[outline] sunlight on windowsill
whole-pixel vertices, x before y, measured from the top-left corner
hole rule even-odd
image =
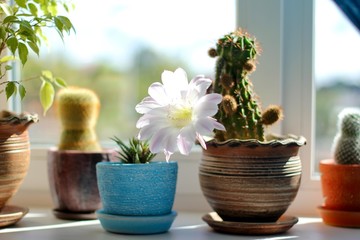
[[[95,225],[99,224],[99,220],[87,220],[89,221],[74,222],[58,224],[47,225],[41,226],[27,227],[23,227],[9,228],[0,230],[0,233],[7,233],[18,232],[33,231],[44,230],[55,229],[64,228],[77,227],[84,226]]]

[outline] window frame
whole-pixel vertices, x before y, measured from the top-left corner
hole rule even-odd
[[[270,130],[281,133],[289,133],[306,136],[308,144],[300,149],[303,169],[302,182],[299,192],[294,202],[289,209],[290,213],[305,216],[316,216],[316,207],[322,203],[319,178],[314,178],[312,165],[314,144],[314,106],[313,49],[313,37],[314,5],[312,0],[271,0],[267,1],[259,0],[236,0],[236,25],[246,30],[257,38],[262,46],[263,52],[259,58],[259,64],[256,72],[251,76],[257,93],[261,98],[263,107],[273,103],[282,105],[285,115],[284,121]],[[199,211],[208,211],[210,207],[202,195],[198,181],[198,167],[200,163],[201,149],[196,149],[188,156],[183,156],[175,153],[173,159],[179,162],[179,174],[175,207],[180,210]],[[19,191],[12,201],[17,204],[25,204],[29,206],[51,207],[51,201],[47,181],[46,154],[49,146],[32,144],[32,161],[28,175]]]
[[[278,129],[271,129],[282,134],[292,134],[305,136],[307,140],[306,146],[300,148],[300,155],[302,162],[302,180],[299,192],[289,211],[304,216],[312,216],[317,215],[316,209],[322,202],[321,188],[319,178],[314,172],[313,164],[314,156],[314,141],[315,107],[314,64],[314,4],[313,0],[298,1],[294,0],[273,0],[269,1],[253,0],[237,0],[237,26],[244,28],[259,39],[262,46],[263,52],[259,59],[259,64],[256,72],[252,78],[258,95],[261,96],[263,107],[272,104],[280,104],[283,108],[285,117]]]

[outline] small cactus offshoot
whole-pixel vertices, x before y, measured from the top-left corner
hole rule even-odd
[[[225,126],[227,132],[221,131],[215,131],[215,138],[219,141],[224,141],[230,139],[257,139],[261,141],[265,141],[264,126],[270,125],[283,118],[281,107],[273,105],[261,113],[260,104],[257,102],[258,98],[253,91],[253,86],[248,76],[256,70],[256,58],[260,51],[257,42],[248,33],[238,30],[221,37],[216,44],[216,49],[210,49],[208,53],[210,57],[217,57],[215,80],[213,84],[213,92],[222,94],[223,100],[220,105],[218,113],[214,117]]]
[[[156,155],[150,151],[149,145],[147,141],[141,141],[135,138],[130,139],[128,145],[123,142],[123,141],[116,137],[113,137],[112,140],[117,144],[121,151],[117,151],[119,155],[118,157],[120,161],[124,163],[139,164],[149,163]]]
[[[335,161],[339,164],[360,164],[360,109],[356,108],[346,108],[340,112],[338,118],[338,132],[334,139],[333,149],[334,151],[334,157]]]

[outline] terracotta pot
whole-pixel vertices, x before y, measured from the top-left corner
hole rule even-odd
[[[320,166],[322,190],[324,200],[323,207],[327,209],[335,210],[350,211],[355,211],[360,212],[360,192],[359,188],[360,184],[360,165],[344,165],[336,164],[331,158],[326,160],[320,160]]]
[[[4,207],[7,201],[16,193],[27,173],[30,161],[30,146],[27,128],[33,123],[38,121],[38,116],[24,113],[19,115],[6,111],[2,111],[0,114],[0,187],[0,209]]]
[[[210,142],[207,146],[207,150],[203,151],[202,161],[200,167],[200,184],[204,195],[212,208],[219,214],[222,219],[230,221],[253,222],[271,222],[275,221],[285,212],[296,196],[300,184],[301,176],[301,163],[298,153],[299,147],[305,144],[305,139],[302,137],[296,139],[278,140],[274,140],[266,143],[262,143],[256,140],[241,141],[237,140],[230,140],[222,143]]]
[[[114,150],[106,150],[99,152],[88,152],[72,150],[57,150],[56,147],[48,150],[48,177],[52,199],[57,213],[69,213],[67,217],[74,218],[70,213],[92,213],[101,207],[101,202],[97,183],[96,170],[96,164],[99,162],[110,161],[114,153]],[[56,214],[61,218],[68,218],[63,214]]]

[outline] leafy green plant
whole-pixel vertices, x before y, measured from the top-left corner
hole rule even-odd
[[[113,137],[112,140],[117,144],[120,149],[120,151],[118,151],[119,156],[118,157],[121,162],[125,163],[140,164],[148,163],[157,155],[150,151],[149,145],[147,141],[141,141],[135,138],[130,139],[128,145],[126,145],[123,141],[116,137]]]
[[[248,76],[256,70],[256,58],[260,51],[259,46],[253,37],[251,37],[248,33],[238,30],[225,35],[218,40],[215,48],[209,50],[210,57],[217,57],[215,80],[213,84],[213,92],[221,94],[223,99],[219,107],[219,111],[214,117],[225,126],[227,132],[216,130],[215,140],[224,141],[230,139],[257,139],[261,141],[265,141],[264,127],[272,124],[282,118],[282,109],[278,106],[273,105],[268,107],[262,114],[258,100],[258,96],[253,92],[253,85]]]
[[[40,47],[42,43],[47,42],[47,38],[43,32],[44,28],[54,28],[63,40],[64,33],[69,34],[72,30],[75,31],[72,23],[67,17],[58,14],[60,8],[68,12],[71,7],[67,2],[59,0],[16,0],[10,4],[10,1],[0,0],[0,57],[0,85],[5,86],[5,89],[1,89],[0,93],[5,91],[7,99],[14,95],[19,94],[22,100],[26,94],[26,90],[23,84],[24,80],[16,79],[12,81],[3,80],[7,71],[12,69],[11,63],[18,58],[23,66],[28,60],[30,50],[39,56],[40,52]],[[40,99],[45,113],[53,103],[55,90],[53,86],[64,87],[66,84],[63,79],[52,76],[51,72],[47,71],[43,71],[39,77],[41,81],[40,94]]]

